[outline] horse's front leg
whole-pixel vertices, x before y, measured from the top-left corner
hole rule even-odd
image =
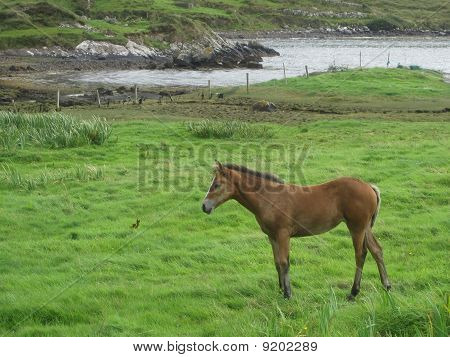
[[[280,287],[283,291],[284,297],[288,299],[291,297],[291,290],[289,274],[289,270],[290,264],[289,259],[290,239],[289,235],[282,233],[277,233],[274,238],[272,245],[274,253],[275,263],[278,271]]]
[[[273,253],[274,261],[274,262],[278,275],[279,288],[282,290],[283,288],[281,276],[280,267],[278,263],[278,244],[275,237],[269,237],[269,240],[271,244]]]

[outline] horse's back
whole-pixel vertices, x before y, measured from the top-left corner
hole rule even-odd
[[[376,197],[374,192],[370,185],[358,179],[347,177],[342,177],[322,184],[310,186],[299,187],[295,207],[292,208],[296,213],[295,215],[304,229],[300,229],[297,235],[309,235],[302,231],[304,230],[313,234],[317,234],[325,232],[333,228],[344,220],[348,224],[354,222],[369,221],[376,209]]]

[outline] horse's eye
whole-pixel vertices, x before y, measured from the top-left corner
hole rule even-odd
[[[214,191],[215,190],[220,187],[220,184],[219,183],[215,183],[213,186]]]

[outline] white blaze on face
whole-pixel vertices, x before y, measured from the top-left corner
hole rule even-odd
[[[206,198],[205,199],[203,202],[204,210],[207,213],[211,213],[215,206],[215,202],[213,200]]]
[[[216,208],[217,204],[221,202],[222,202],[223,198],[224,198],[225,192],[220,192],[220,190],[212,191],[211,192],[212,185],[214,185],[215,178],[214,177],[204,199],[203,200],[203,204],[202,208],[205,213],[211,213],[214,208]],[[207,196],[213,196],[213,198],[209,197]]]
[[[213,178],[210,187],[207,192],[205,197],[203,201],[203,210],[207,213],[211,213],[215,206],[216,202],[208,197],[209,194],[212,186],[214,184],[215,178],[214,176]]]

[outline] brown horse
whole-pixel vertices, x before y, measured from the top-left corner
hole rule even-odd
[[[383,287],[391,289],[383,259],[382,249],[372,233],[372,229],[379,211],[381,199],[379,188],[354,178],[340,178],[323,184],[311,186],[299,186],[285,183],[274,175],[254,171],[242,166],[231,164],[221,164],[217,161],[214,178],[210,188],[203,202],[202,210],[209,215],[213,209],[230,199],[234,199],[254,214],[263,232],[267,234],[271,243],[280,286],[286,298],[290,298],[291,292],[289,273],[289,260],[290,238],[315,235],[329,231],[340,223],[345,222],[351,234],[355,251],[356,269],[353,286],[348,298],[352,300],[359,293],[362,271],[368,249],[376,261]]]

